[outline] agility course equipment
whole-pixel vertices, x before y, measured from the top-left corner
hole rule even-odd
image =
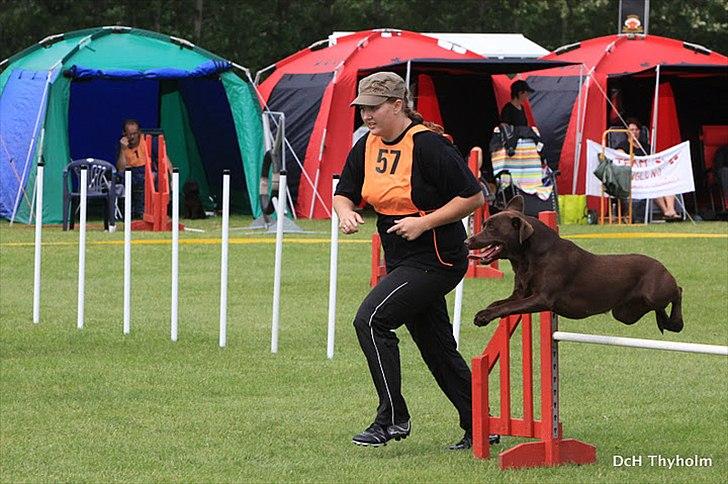
[[[335,210],[333,210],[333,201],[332,203],[331,230],[330,255],[330,270],[329,293],[328,320],[327,343],[327,358],[332,359],[334,355],[335,323],[336,317],[337,276],[338,256],[338,216]],[[339,174],[332,175],[332,197],[336,190],[339,179]]]
[[[482,354],[472,359],[473,435],[473,453],[476,458],[484,459],[490,456],[489,434],[534,438],[540,440],[520,444],[501,453],[498,458],[500,469],[553,466],[564,464],[587,464],[596,462],[596,447],[574,439],[564,439],[559,404],[559,341],[564,341],[711,354],[728,356],[728,347],[582,334],[558,331],[558,318],[549,311],[539,312],[540,330],[540,420],[534,419],[533,390],[532,314],[513,315],[501,319],[495,332]],[[514,418],[511,409],[510,341],[519,325],[521,326],[522,350],[523,418]],[[491,415],[489,404],[489,376],[496,363],[499,363],[500,414],[496,416]],[[543,211],[538,217],[552,228],[556,229],[556,213]]]
[[[504,276],[503,272],[499,270],[499,264],[497,260],[487,265],[480,264],[478,260],[473,259],[469,259],[465,278],[493,278],[500,279]],[[479,232],[485,221],[490,215],[487,199],[483,206],[474,211],[472,218],[472,234]],[[483,160],[482,149],[479,147],[475,147],[471,151],[468,161],[468,165],[475,178],[480,180],[480,171]]]
[[[36,175],[36,190],[35,209],[36,213],[35,230],[34,263],[34,282],[33,305],[33,323],[37,324],[40,320],[40,315],[41,265],[42,225],[43,189],[44,164],[41,158],[37,164]]]
[[[172,208],[172,220],[171,224],[172,236],[171,287],[171,331],[172,341],[177,341],[178,321],[178,296],[179,282],[178,278],[179,270],[179,175],[178,169],[174,169],[172,176],[172,189],[173,193]],[[164,215],[166,218],[166,205]]]
[[[86,231],[87,199],[87,167],[82,165],[80,171],[80,202],[79,241],[78,272],[78,286],[77,309],[77,329],[83,329],[84,323],[85,275],[85,253]]]
[[[145,143],[148,156],[145,163],[144,198],[144,211],[142,219],[132,222],[132,230],[167,231],[172,230],[172,223],[167,214],[170,198],[170,189],[169,174],[171,167],[167,154],[166,145],[163,134],[159,134],[156,139],[157,145],[157,164],[156,177],[152,165],[153,137],[147,134],[140,141]]]
[[[276,202],[275,200],[277,213],[275,251],[274,276],[274,285],[271,336],[271,353],[277,353],[278,347],[280,308],[281,265],[282,261],[283,235],[283,222],[285,218],[285,214],[287,187],[287,172],[282,170],[280,174],[279,190]]]
[[[228,257],[229,235],[229,205],[230,183],[230,175],[229,170],[225,170],[223,174],[223,200],[222,223],[221,246],[221,260],[220,305],[219,332],[219,346],[222,348],[226,346],[227,320],[227,296],[228,274]]]
[[[124,198],[124,283],[123,306],[123,334],[128,335],[131,329],[131,219],[132,170],[129,168],[125,170]]]

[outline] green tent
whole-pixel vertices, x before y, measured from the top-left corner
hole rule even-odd
[[[0,217],[28,222],[30,218],[39,142],[43,139],[42,154],[45,164],[43,221],[57,224],[62,218],[62,172],[70,160],[90,157],[115,162],[123,120],[137,118],[142,129],[161,129],[165,136],[169,158],[180,173],[180,184],[191,178],[198,182],[203,203],[210,207],[213,203],[210,197],[220,199],[223,169],[231,170],[231,207],[258,217],[261,213],[258,191],[264,149],[260,106],[246,70],[184,40],[148,31],[126,27],[101,27],[52,36],[2,62],[4,70],[0,75]],[[234,67],[246,74],[245,80],[233,72]]]

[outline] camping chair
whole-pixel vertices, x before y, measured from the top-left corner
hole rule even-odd
[[[71,161],[63,171],[63,230],[73,229],[76,215],[79,207],[80,195],[80,176],[81,166],[87,166],[87,200],[101,199],[105,201],[104,220],[104,229],[113,231],[115,227],[115,215],[118,210],[117,203],[117,198],[123,198],[123,186],[117,186],[115,181],[116,173],[115,167],[107,161],[91,158]]]
[[[520,194],[524,199],[524,213],[531,216],[536,216],[543,211],[553,211],[558,212],[558,204],[555,178],[559,173],[551,170],[542,158],[539,147],[540,141],[530,138],[519,138],[510,156],[507,149],[496,140],[501,137],[501,127],[495,127],[493,136],[497,142],[491,142],[491,160],[493,173],[496,183],[496,190],[492,204],[494,212],[503,210],[512,197]],[[538,134],[536,128],[532,128],[534,133]]]

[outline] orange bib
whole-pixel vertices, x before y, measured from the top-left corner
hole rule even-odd
[[[126,167],[134,168],[135,167],[145,166],[148,157],[146,147],[146,143],[144,137],[142,137],[137,147],[133,148],[122,148],[122,152],[125,160]]]
[[[408,130],[404,137],[396,144],[385,144],[381,138],[370,134],[366,142],[365,153],[364,181],[362,188],[362,198],[368,203],[372,205],[377,212],[386,215],[406,215],[420,212],[411,199],[412,188],[411,184],[413,160],[414,135],[429,129],[422,125],[416,125]]]

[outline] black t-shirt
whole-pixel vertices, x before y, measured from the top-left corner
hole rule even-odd
[[[642,150],[639,145],[635,144],[634,147],[634,156],[647,156],[651,151],[650,145],[646,142],[641,142]],[[630,150],[629,141],[625,140],[618,145],[616,149],[621,150],[628,154]]]
[[[528,126],[527,118],[525,112],[523,108],[519,109],[512,104],[511,102],[507,102],[501,110],[500,119],[501,122],[515,126]]]
[[[482,189],[457,149],[444,137],[430,130],[414,134],[413,162],[411,180],[411,200],[420,211],[428,212],[438,209],[457,196],[465,198],[475,195]],[[387,233],[388,229],[405,216],[391,216],[377,213],[377,227],[384,249],[387,268],[391,270],[399,265],[428,269],[434,267],[444,269],[449,267],[440,263],[440,259],[461,269],[467,262],[467,250],[464,245],[466,234],[462,223],[458,221],[425,232],[416,239],[409,241],[394,233]],[[369,133],[358,141],[349,153],[337,187],[336,194],[347,197],[357,206],[362,200],[361,192],[364,181],[365,148]],[[397,144],[415,124],[412,124],[407,130],[389,144]],[[435,239],[437,243],[437,253],[435,246]],[[415,213],[410,216],[420,216]]]

